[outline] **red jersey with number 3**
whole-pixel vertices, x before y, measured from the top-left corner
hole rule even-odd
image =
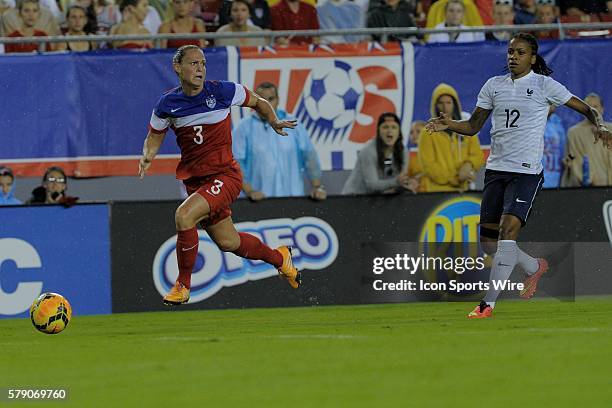
[[[195,96],[186,96],[180,86],[167,92],[160,98],[152,114],[149,126],[150,131],[156,133],[165,133],[169,127],[174,131],[181,154],[181,158],[176,171],[177,179],[185,180],[194,177],[203,177],[224,172],[238,166],[233,157],[232,150],[230,111],[231,105],[244,106],[248,104],[249,94],[245,87],[237,83],[225,81],[205,81],[202,92]]]

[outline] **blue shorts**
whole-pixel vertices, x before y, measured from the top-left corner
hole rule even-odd
[[[480,223],[490,223],[499,224],[502,214],[510,214],[516,216],[521,220],[523,226],[525,225],[537,194],[541,189],[544,181],[543,172],[539,174],[529,174],[510,172],[491,170],[485,170],[485,183],[481,205]]]

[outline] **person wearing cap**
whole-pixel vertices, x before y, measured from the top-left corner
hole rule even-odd
[[[1,166],[0,169],[0,205],[19,205],[23,203],[14,196],[15,183],[14,182],[14,175],[11,169],[7,167]]]

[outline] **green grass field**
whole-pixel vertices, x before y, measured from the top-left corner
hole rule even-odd
[[[69,401],[58,403],[38,403],[42,406],[119,407],[197,406],[206,407],[368,407],[391,406],[441,407],[454,406],[587,407],[610,406],[612,399],[612,298],[599,298],[565,302],[554,301],[500,302],[493,320],[469,320],[464,317],[473,305],[465,303],[426,303],[362,306],[147,313],[74,318],[67,330],[59,335],[38,334],[27,319],[0,320],[0,387],[69,387]],[[22,405],[12,402],[4,406]]]

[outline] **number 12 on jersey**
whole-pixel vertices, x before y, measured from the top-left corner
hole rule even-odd
[[[202,133],[203,131],[203,126],[199,125],[198,126],[194,126],[193,129],[196,134],[196,137],[193,138],[194,142],[199,145],[203,143],[203,141],[204,137]]]
[[[505,109],[506,116],[506,120],[505,127],[508,128],[515,128],[519,126],[517,125],[516,124],[516,123],[520,116],[520,112],[514,108],[511,112],[509,109]],[[512,121],[510,122],[511,117]]]

